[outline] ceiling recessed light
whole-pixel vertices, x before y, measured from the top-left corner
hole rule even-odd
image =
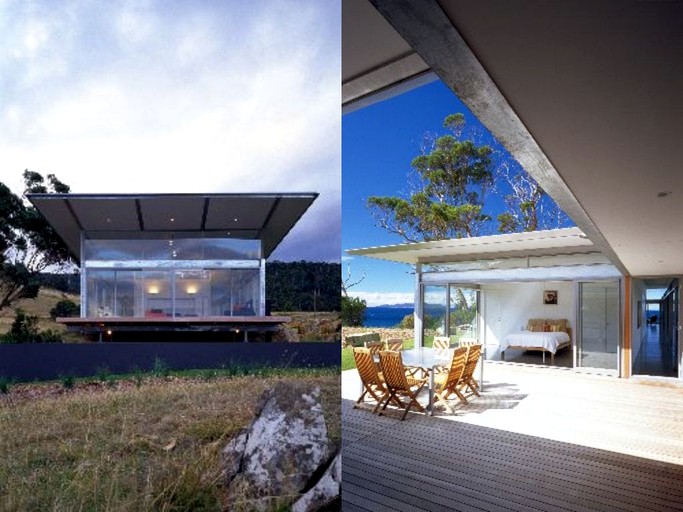
[[[670,191],[662,191],[658,193],[657,192],[657,197],[660,198],[665,198],[671,195],[673,193]]]
[[[109,223],[111,223],[111,218],[106,218],[106,222]]]
[[[170,222],[174,222],[175,220],[175,218],[171,217],[170,220]]]
[[[230,234],[231,236],[231,232],[229,230],[226,234],[229,236]]]
[[[234,222],[238,222],[238,218],[234,218]]]

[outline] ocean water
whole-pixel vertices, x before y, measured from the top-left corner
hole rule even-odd
[[[384,327],[382,328],[396,327],[405,316],[413,313],[413,308],[406,308],[402,307],[398,308],[386,307],[368,307],[366,310],[366,314],[364,324],[365,327]]]

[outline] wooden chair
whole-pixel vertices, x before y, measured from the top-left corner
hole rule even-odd
[[[401,339],[395,338],[393,339],[388,339],[385,343],[385,350],[392,351],[398,351],[403,350],[403,340]]]
[[[377,342],[364,342],[364,347],[370,350],[370,351],[373,356],[378,355],[381,350],[383,350],[384,346],[383,342],[379,341],[375,341]]]
[[[461,338],[459,341],[459,346],[464,347],[462,346],[467,346],[480,345],[480,343],[477,338]]]
[[[433,342],[433,348],[436,349],[449,349],[450,347],[450,337],[444,336],[435,336]]]
[[[436,405],[437,401],[441,402],[445,407],[449,414],[453,414],[453,411],[447,402],[448,398],[454,393],[464,405],[468,404],[468,401],[458,388],[462,381],[463,375],[465,371],[468,353],[471,349],[467,347],[458,347],[454,352],[452,360],[447,372],[437,375],[434,382],[435,386],[433,402],[432,406]]]
[[[380,414],[384,411],[391,400],[394,399],[399,402],[399,407],[405,409],[400,419],[403,420],[413,405],[422,412],[426,411],[417,400],[417,396],[428,380],[426,377],[421,379],[416,378],[406,375],[406,369],[402,362],[401,353],[398,351],[380,351],[380,362],[388,391],[388,396],[384,399]],[[409,401],[405,403],[399,399],[399,396],[407,397]]]
[[[356,403],[355,407],[362,402],[368,394],[378,403],[373,411],[376,412],[381,403],[383,398],[387,396],[388,392],[383,375],[379,372],[370,349],[361,347],[354,347],[353,351],[356,367],[360,375],[363,386],[363,391]]]
[[[470,395],[473,394],[478,397],[480,396],[478,392],[479,385],[474,378],[474,372],[481,354],[481,344],[475,344],[468,347],[467,359],[464,371],[458,388],[461,393],[469,389],[471,391]]]

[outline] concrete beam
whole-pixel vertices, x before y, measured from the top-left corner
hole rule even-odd
[[[436,0],[424,0],[420,2],[409,0],[369,0],[373,5],[443,81],[467,106],[522,166],[544,189],[582,230],[600,251],[607,256],[623,275],[629,275],[627,269],[547,157],[469,47]]]

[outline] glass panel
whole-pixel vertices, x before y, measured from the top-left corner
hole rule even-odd
[[[446,320],[448,311],[447,298],[447,285],[440,286],[424,286],[423,291],[423,342],[425,347],[431,347],[433,343],[433,336],[446,336]]]
[[[580,303],[580,326],[579,347],[577,365],[583,367],[618,370],[619,322],[619,282],[588,282],[579,284]]]
[[[232,270],[211,270],[210,289],[210,314],[213,316],[232,316],[233,305],[231,299],[231,276]]]
[[[141,309],[139,306],[136,314],[136,271],[116,271],[116,279],[115,316],[130,317],[141,316]],[[139,283],[137,287],[140,288]]]
[[[450,289],[449,322],[449,332],[452,341],[456,341],[462,338],[469,338],[478,339],[477,293],[477,289],[463,288],[451,285]]]
[[[149,318],[161,318],[173,316],[173,296],[174,292],[171,272],[165,271],[142,271],[142,293],[144,317]]]
[[[167,238],[165,239],[147,239],[141,240],[119,239],[90,239],[84,240],[83,260],[116,260],[120,261],[141,260],[194,260],[213,259],[236,260],[249,260],[260,259],[261,249],[261,240],[253,240],[210,238]]]
[[[210,310],[209,305],[211,288],[210,271],[204,270],[184,270],[175,272],[175,317],[191,317],[208,316]]]
[[[238,270],[231,270],[231,292],[232,314],[235,316],[253,316],[259,314],[260,294],[260,271],[257,269],[242,269]]]
[[[105,317],[114,316],[115,306],[115,271],[104,270],[102,271],[87,271],[87,295],[86,300],[88,317]]]

